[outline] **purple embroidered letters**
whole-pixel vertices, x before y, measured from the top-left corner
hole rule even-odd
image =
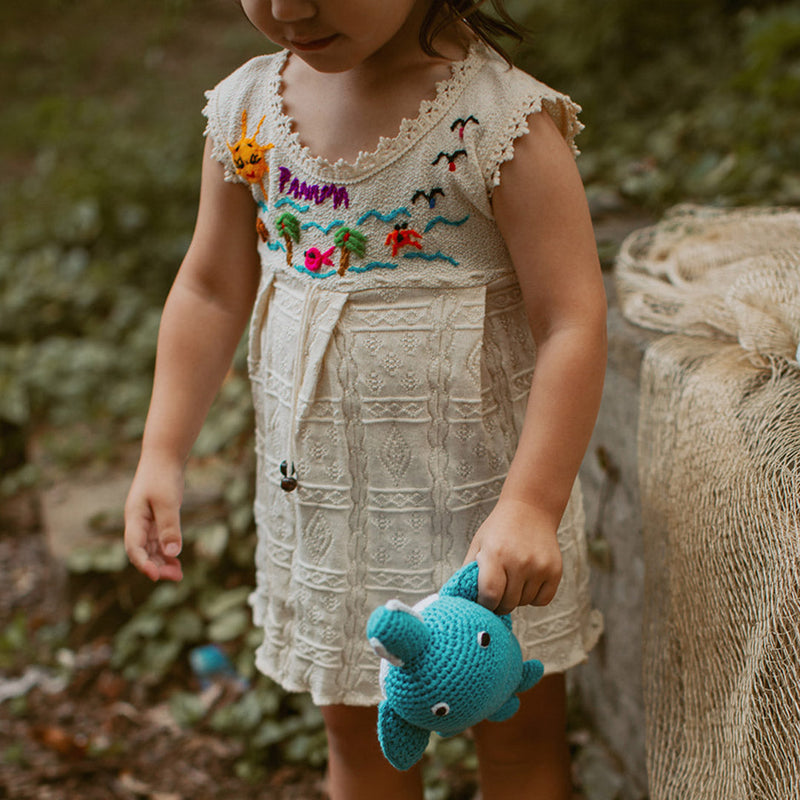
[[[299,200],[312,201],[318,205],[324,202],[329,198],[333,200],[333,206],[336,210],[341,204],[349,208],[349,197],[345,187],[332,184],[308,184],[304,181],[300,182],[297,178],[293,178],[290,170],[285,167],[279,167],[279,192],[287,194]]]

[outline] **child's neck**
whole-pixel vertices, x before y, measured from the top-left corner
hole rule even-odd
[[[443,57],[431,57],[424,53],[415,38],[412,46],[392,48],[346,72],[334,73],[318,73],[298,58],[290,57],[283,71],[282,91],[284,111],[291,119],[301,141],[314,154],[332,162],[341,159],[352,163],[360,151],[373,152],[381,136],[391,138],[397,135],[402,119],[417,117],[421,101],[435,97],[437,83],[450,77],[452,64],[465,56],[470,39],[455,27],[448,36],[439,37],[434,44]]]

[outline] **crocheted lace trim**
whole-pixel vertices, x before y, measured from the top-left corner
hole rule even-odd
[[[575,139],[585,126],[577,119],[582,107],[566,96],[554,92],[550,95],[539,93],[530,95],[525,102],[519,104],[515,111],[509,118],[501,134],[497,137],[498,151],[488,154],[486,172],[484,176],[487,187],[490,191],[500,185],[502,165],[514,157],[514,141],[529,132],[528,117],[532,114],[546,110],[559,126],[566,141],[576,158],[580,152],[575,143]]]
[[[218,99],[216,89],[210,89],[204,93],[206,103],[201,113],[206,119],[206,126],[203,134],[207,141],[211,136],[211,156],[224,166],[224,181],[235,183],[247,183],[244,179],[238,176],[234,170],[226,135],[221,128],[217,111]]]
[[[341,182],[355,179],[362,180],[401,157],[420,137],[434,126],[443,117],[456,101],[483,63],[487,49],[481,42],[473,42],[463,60],[452,63],[450,76],[436,83],[433,100],[422,99],[416,118],[403,118],[400,124],[398,133],[392,137],[380,137],[376,148],[370,152],[361,151],[353,162],[340,159],[332,163],[322,156],[315,156],[300,140],[298,132],[292,130],[292,119],[284,113],[282,93],[282,74],[288,60],[289,51],[284,51],[276,57],[268,88],[269,104],[275,123],[271,139],[276,143],[282,143],[294,151],[298,162],[302,162],[308,173],[326,180]]]

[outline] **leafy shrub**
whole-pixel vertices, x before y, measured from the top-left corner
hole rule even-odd
[[[800,203],[800,140],[794,133],[800,123],[800,29],[797,5],[786,2],[698,2],[671,0],[644,8],[635,0],[616,0],[612,2],[521,0],[516,5],[534,33],[532,43],[519,59],[531,72],[569,92],[582,103],[587,129],[580,142],[585,154],[580,163],[587,179],[615,186],[627,199],[659,211],[669,204],[686,201],[728,203]]]

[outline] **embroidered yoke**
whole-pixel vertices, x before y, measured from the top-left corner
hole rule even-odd
[[[496,502],[520,433],[535,360],[534,346],[510,256],[493,220],[489,198],[531,112],[548,111],[571,146],[580,127],[577,105],[504,61],[482,45],[475,45],[414,119],[404,120],[396,138],[382,138],[373,153],[361,153],[354,163],[317,158],[303,147],[281,107],[281,75],[288,53],[253,58],[207,94],[208,133],[229,180],[249,184],[257,204],[262,276],[251,322],[249,364],[256,413],[258,469],[255,514],[258,529],[257,586],[251,597],[256,623],[266,632],[256,665],[289,690],[310,691],[317,704],[375,705],[380,699],[378,663],[364,635],[370,611],[396,596],[411,605],[433,592],[461,565],[472,537]],[[563,670],[585,659],[603,627],[599,613],[590,607],[580,491],[576,485],[559,531],[565,571],[555,600],[545,608],[528,607],[515,611],[515,628],[526,658],[540,658],[549,672]]]

